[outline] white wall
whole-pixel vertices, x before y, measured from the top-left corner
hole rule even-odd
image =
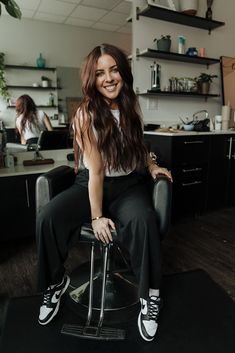
[[[138,21],[133,15],[133,54],[135,53],[135,49],[156,48],[153,39],[158,38],[163,34],[170,34],[172,41],[171,52],[177,52],[178,36],[183,34],[186,38],[186,48],[191,47],[206,47],[206,57],[217,58],[223,55],[228,56],[235,56],[235,24],[234,20],[235,8],[235,0],[226,0],[226,3],[221,1],[214,1],[213,6],[213,19],[220,21],[225,22],[225,26],[221,27],[212,31],[210,35],[204,30],[140,16]],[[168,126],[180,122],[178,116],[186,117],[187,116],[192,117],[193,112],[202,109],[207,109],[211,116],[221,113],[221,97],[210,99],[206,102],[202,99],[195,98],[191,99],[175,97],[150,98],[155,100],[157,107],[155,110],[148,110],[148,98],[139,97],[145,122],[159,123]],[[155,60],[161,65],[162,73],[162,89],[168,85],[168,80],[170,76],[185,77],[196,77],[202,72],[207,72],[206,66],[160,60]],[[140,91],[145,91],[150,88],[150,66],[155,59],[140,58],[139,60],[134,59],[132,64],[135,79],[134,86],[139,87]],[[220,68],[219,64],[209,66],[208,72],[219,75],[219,79],[215,79],[211,89],[211,93],[221,93]],[[205,17],[206,8],[206,1],[199,0],[199,9],[197,16]],[[134,0],[136,4],[144,1]]]
[[[5,60],[5,64],[26,65],[31,65],[36,66],[36,60],[41,52],[46,60],[46,65],[50,67],[64,66],[65,67],[80,67],[83,59],[93,47],[104,42],[112,43],[119,46],[129,54],[131,51],[131,35],[119,33],[81,28],[74,26],[57,24],[40,21],[35,21],[27,19],[17,20],[9,16],[2,16],[0,19],[0,51],[6,53]],[[6,109],[6,104],[0,98],[0,119],[3,119],[7,124],[7,126],[14,126],[14,122],[15,114],[12,109]],[[15,71],[18,76],[19,71]],[[23,71],[20,72],[22,77]],[[16,81],[20,78],[16,77]]]

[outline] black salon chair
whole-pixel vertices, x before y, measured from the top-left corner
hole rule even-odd
[[[105,245],[96,240],[90,224],[84,224],[81,230],[79,241],[89,243],[91,248],[90,255],[90,261],[81,266],[71,274],[71,283],[68,289],[69,302],[73,309],[77,310],[80,314],[86,311],[86,323],[84,326],[65,324],[61,332],[65,334],[86,338],[113,340],[125,338],[125,331],[121,329],[111,328],[103,325],[104,319],[112,322],[125,320],[136,312],[139,306],[138,289],[134,276],[132,272],[125,252],[115,240],[115,232],[113,232],[113,243]],[[38,214],[43,207],[52,198],[73,184],[75,177],[73,169],[67,166],[60,166],[38,177],[36,184],[36,210]],[[167,233],[170,224],[171,204],[171,182],[163,176],[158,178],[155,182],[149,182],[153,198],[153,204],[158,218],[160,234],[162,239]],[[97,247],[101,252],[101,258],[96,256]]]

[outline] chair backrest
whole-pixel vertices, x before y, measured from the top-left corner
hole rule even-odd
[[[61,149],[65,149],[69,147],[69,130],[67,129],[63,129],[61,130],[53,130],[51,131],[45,130],[40,133],[37,144],[37,150],[50,150]]]
[[[36,184],[36,210],[37,214],[40,212],[44,205],[50,201],[50,199],[73,184],[75,179],[75,175],[74,171],[71,167],[67,166],[60,166],[38,177]],[[160,176],[162,177],[157,178],[153,185],[152,193],[153,205],[157,215],[158,220],[161,239],[163,239],[168,232],[170,224],[171,216],[172,183],[164,176]]]
[[[66,166],[59,166],[46,173],[41,175],[37,178],[36,185],[35,195],[36,201],[36,216],[40,212],[43,207],[55,196],[72,185],[75,179],[75,174],[73,168]]]

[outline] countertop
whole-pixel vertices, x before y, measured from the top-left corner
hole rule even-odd
[[[63,150],[41,151],[41,155],[45,158],[52,158],[55,162],[52,164],[45,164],[29,166],[24,166],[23,163],[24,160],[30,160],[34,158],[34,152],[20,152],[16,154],[18,162],[15,166],[8,168],[0,168],[0,177],[4,177],[17,176],[31,174],[41,174],[46,172],[52,169],[62,165],[66,165],[74,168],[74,161],[67,161],[67,154],[73,153],[73,149],[67,149]]]
[[[235,134],[235,130],[223,130],[217,131],[217,130],[201,132],[193,131],[176,130],[170,131],[161,131],[155,130],[153,131],[144,131],[144,134],[152,135],[171,136],[189,136],[208,135],[220,135],[231,134]]]

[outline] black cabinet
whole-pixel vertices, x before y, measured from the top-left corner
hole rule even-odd
[[[208,164],[210,145],[209,137],[200,135],[194,136],[165,136],[145,134],[145,139],[151,146],[151,150],[155,152],[157,156],[158,163],[162,166],[166,167],[171,170],[173,178],[172,213],[172,217],[176,218],[188,215],[199,214],[205,211],[206,207],[206,195],[208,168]]]
[[[235,134],[227,134],[225,135],[211,136],[211,144],[210,163],[208,185],[208,210],[217,209],[222,207],[235,206]]]
[[[0,241],[4,240],[5,241],[10,239],[26,237],[35,235],[35,221],[36,217],[35,206],[35,186],[36,180],[39,174],[29,174],[31,175],[12,176],[0,178],[0,186],[1,204],[0,208],[1,222],[1,232]]]

